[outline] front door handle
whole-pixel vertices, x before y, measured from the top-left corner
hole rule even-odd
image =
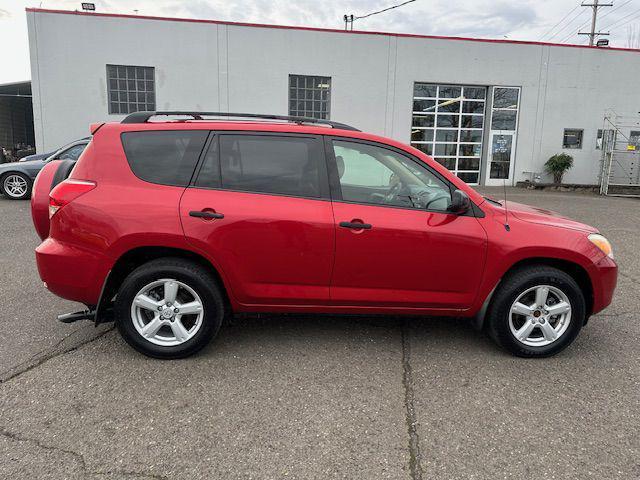
[[[224,214],[210,211],[190,211],[189,216],[198,218],[209,219],[220,219],[224,218]]]
[[[340,222],[339,225],[341,227],[356,230],[368,230],[372,228],[372,225],[370,224],[359,222]]]

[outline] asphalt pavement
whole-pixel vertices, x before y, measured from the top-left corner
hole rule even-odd
[[[598,227],[612,241],[620,270],[619,286],[612,307],[593,317],[572,346],[556,357],[538,360],[517,359],[502,351],[462,320],[434,318],[358,318],[335,316],[268,316],[235,320],[202,353],[182,361],[162,361],[146,358],[129,348],[108,324],[97,329],[87,322],[65,325],[55,321],[55,315],[81,307],[48,294],[37,276],[33,250],[39,241],[32,227],[28,203],[0,199],[0,263],[0,295],[0,478],[23,479],[334,479],[489,479],[512,478],[577,479],[640,479],[640,314],[640,200],[591,195],[509,189],[509,199],[551,209]],[[490,192],[501,198],[501,188]]]

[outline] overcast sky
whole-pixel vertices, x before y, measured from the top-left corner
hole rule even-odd
[[[354,29],[434,35],[469,36],[474,37],[558,42],[563,43],[586,43],[588,38],[575,35],[579,28],[585,30],[590,26],[591,8],[579,7],[580,0],[417,0],[400,8],[357,21]],[[179,17],[334,28],[343,28],[343,14],[363,15],[399,3],[404,0],[193,0],[186,1],[170,0],[106,0],[94,2],[98,12],[135,14],[156,16]],[[80,7],[80,1],[63,0],[38,1],[0,0],[0,83],[31,79],[25,11],[26,7],[73,10]],[[600,9],[598,28],[611,33],[611,46],[630,47],[630,28],[636,31],[635,47],[640,47],[640,0],[613,0],[614,6]],[[64,32],[65,36],[74,32]]]

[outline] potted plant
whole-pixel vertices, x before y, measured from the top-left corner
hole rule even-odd
[[[545,164],[545,168],[546,172],[553,175],[554,184],[561,184],[563,176],[573,165],[573,158],[570,154],[562,153],[560,154],[556,154],[549,158]]]

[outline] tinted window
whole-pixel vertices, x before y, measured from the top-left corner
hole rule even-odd
[[[444,211],[450,205],[451,197],[448,185],[426,168],[420,166],[409,158],[390,150],[371,145],[345,141],[334,141],[333,144],[341,190],[343,200],[364,203]]]
[[[214,138],[209,147],[205,155],[204,160],[198,174],[198,176],[194,185],[209,188],[216,188],[220,187],[220,173],[218,159],[218,141]]]
[[[58,155],[57,158],[61,160],[68,159],[73,160],[77,160],[86,147],[86,144],[80,144],[69,148]]]
[[[200,153],[207,137],[208,131],[159,131],[129,132],[122,135],[123,144],[127,159],[132,170],[137,177],[149,182],[170,185],[187,186],[191,178]]]
[[[234,190],[271,193],[310,197],[320,197],[320,180],[318,168],[319,162],[322,158],[322,143],[316,138],[246,135],[221,135],[220,140],[220,165],[222,188]]]

